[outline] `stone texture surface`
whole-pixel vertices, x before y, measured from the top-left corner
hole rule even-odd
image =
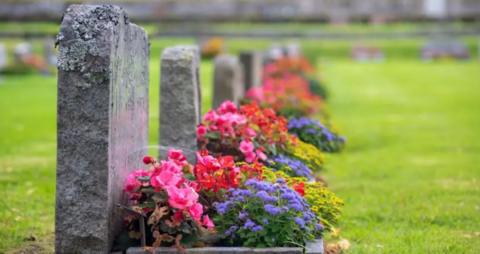
[[[120,210],[115,205],[124,201],[122,188],[126,175],[139,166],[148,144],[148,63],[149,51],[147,35],[143,29],[129,22],[125,12],[120,8],[108,5],[72,5],[66,10],[57,39],[59,45],[58,74],[58,128],[56,204],[56,253],[108,253],[121,222]]]
[[[317,239],[313,241],[306,244],[306,253],[311,254],[323,254],[324,252],[324,244],[323,239]]]
[[[238,104],[244,94],[243,77],[243,70],[238,57],[225,54],[223,54],[216,57],[214,61],[214,81],[213,104],[214,108],[218,107],[222,102],[226,100],[230,100]]]
[[[251,253],[280,254],[301,254],[303,253],[301,248],[257,248],[229,247],[207,247],[205,248],[197,248],[187,249],[185,253],[204,254],[247,254]],[[174,254],[179,252],[174,248],[157,248],[154,254]],[[127,250],[127,254],[148,254],[141,248],[131,248]]]
[[[159,135],[160,153],[161,157],[165,156],[168,149],[173,148],[182,149],[190,162],[195,162],[195,152],[197,148],[196,131],[196,126],[200,123],[201,111],[201,95],[199,79],[199,49],[195,46],[178,46],[165,49],[162,54],[161,59],[160,107],[160,131]]]
[[[282,247],[272,248],[256,248],[234,247],[206,247],[204,248],[195,248],[187,249],[185,253],[206,254],[241,254],[252,253],[285,254],[299,254],[303,253],[301,248]],[[306,254],[323,254],[324,252],[322,238],[314,241],[307,244],[306,249]],[[154,254],[171,254],[178,253],[175,248],[169,248],[163,247],[161,248],[157,248]],[[142,249],[144,248],[130,248],[127,250],[127,254],[149,254]]]
[[[256,87],[261,86],[262,65],[263,57],[261,52],[253,51],[247,51],[245,52],[241,52],[239,58],[243,67],[245,92],[252,87]]]

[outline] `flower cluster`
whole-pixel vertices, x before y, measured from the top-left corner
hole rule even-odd
[[[274,169],[283,171],[289,175],[292,176],[306,177],[309,181],[314,179],[313,173],[312,175],[312,170],[301,161],[284,155],[280,155],[273,157],[270,164]]]
[[[265,169],[264,172],[265,180],[274,183],[280,179],[284,179],[289,186],[303,196],[313,211],[320,220],[322,225],[324,226],[327,231],[331,231],[338,222],[341,214],[341,208],[343,205],[343,201],[339,198],[322,183],[320,182],[310,181],[306,182],[307,179],[302,177],[292,177],[281,171],[276,171]]]
[[[154,247],[175,245],[179,250],[185,246],[203,246],[211,244],[256,247],[304,246],[309,241],[322,236],[323,229],[331,230],[338,219],[342,202],[319,181],[319,171],[323,168],[324,158],[322,151],[337,151],[345,140],[318,122],[304,117],[318,112],[322,109],[323,99],[311,91],[311,82],[305,76],[314,70],[304,58],[285,58],[265,67],[262,88],[248,91],[249,102],[238,107],[230,101],[226,101],[206,114],[197,128],[198,151],[196,165],[191,165],[181,151],[173,149],[169,151],[166,159],[159,161],[147,156],[142,162],[150,168],[134,170],[126,179],[125,191],[129,199],[129,213],[126,217],[129,238],[140,239],[141,233],[147,238],[147,245]],[[147,219],[146,232],[142,232],[145,227],[142,223],[143,218]]]
[[[231,189],[227,196],[227,200],[215,204],[218,214],[215,218],[217,227],[229,244],[247,246],[262,246],[266,247],[281,246],[303,246],[307,240],[311,240],[315,237],[320,235],[323,227],[319,222],[315,214],[311,211],[310,207],[304,198],[297,192],[286,185],[285,181],[280,179],[275,183],[271,183],[255,179],[251,179],[245,182],[245,188],[239,189]]]
[[[271,77],[265,78],[261,87],[255,87],[247,91],[246,97],[272,108],[281,115],[289,117],[294,116],[301,116],[314,114],[322,108],[323,100],[318,96],[310,92],[308,81],[301,76],[289,73],[284,73],[284,74]]]
[[[290,133],[294,134],[299,137],[302,141],[306,142],[315,146],[321,150],[327,152],[338,152],[343,148],[345,141],[344,137],[338,135],[332,132],[326,127],[319,122],[319,121],[304,117],[298,118],[292,118],[289,120],[288,127]]]
[[[192,166],[187,162],[185,157],[181,151],[172,149],[168,153],[167,160],[157,161],[151,157],[147,156],[143,159],[144,163],[152,168],[149,170],[139,169],[128,175],[125,185],[125,191],[128,195],[131,209],[148,218],[148,224],[153,239],[148,240],[152,246],[160,246],[164,242],[173,242],[177,237],[181,237],[187,232],[193,235],[202,226],[209,229],[213,229],[214,225],[207,214],[204,214],[204,207],[199,201],[199,195],[196,190],[199,185],[194,181],[188,180],[186,174],[192,171]],[[126,221],[130,224],[129,228],[132,232],[138,230],[135,225],[131,222],[138,218],[129,216]]]
[[[201,149],[205,149],[215,155],[232,155],[237,160],[244,160],[251,163],[257,160],[266,160],[266,154],[279,149],[283,149],[292,137],[288,134],[287,121],[285,118],[277,116],[273,110],[260,108],[256,103],[247,104],[238,109],[231,101],[226,101],[219,106],[217,110],[211,110],[204,116],[203,121],[197,128],[197,136],[199,143]]]
[[[319,172],[323,167],[325,161],[325,157],[323,153],[313,145],[306,143],[298,139],[294,145],[289,145],[286,150],[286,154],[301,161],[310,169],[314,172]]]
[[[197,153],[197,163],[194,169],[194,175],[198,184],[200,189],[203,190],[217,192],[222,189],[227,189],[234,188],[238,187],[240,180],[240,169],[235,164],[235,162],[232,156],[221,156],[217,158],[207,154],[209,152],[205,152],[201,153]]]
[[[286,57],[280,58],[271,63],[267,64],[264,68],[263,74],[267,77],[279,75],[289,72],[290,73],[305,74],[309,74],[313,73],[314,69],[313,67],[307,59],[301,56],[295,57]]]

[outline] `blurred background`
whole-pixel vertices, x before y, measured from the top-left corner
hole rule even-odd
[[[156,0],[104,1],[37,0],[0,0],[0,197],[0,253],[49,253],[53,251],[56,133],[56,57],[55,40],[64,10],[73,3],[108,3],[125,7],[131,21],[144,27],[148,32],[151,44],[150,73],[150,142],[156,144],[158,136],[158,96],[160,55],[163,48],[179,44],[199,44],[202,50],[201,80],[204,112],[211,108],[213,57],[221,52],[235,54],[245,50],[269,51],[290,44],[298,45],[305,56],[315,65],[318,75],[330,91],[329,105],[335,122],[349,140],[346,153],[329,159],[330,168],[325,175],[334,185],[330,187],[347,203],[342,224],[343,236],[353,243],[352,253],[480,253],[479,211],[480,151],[479,120],[480,70],[480,0]]]

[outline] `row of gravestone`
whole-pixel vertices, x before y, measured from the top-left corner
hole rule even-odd
[[[56,253],[108,253],[121,224],[121,211],[116,205],[123,203],[123,183],[129,171],[139,167],[148,145],[148,110],[149,44],[146,32],[141,27],[129,22],[125,12],[118,7],[106,5],[72,5],[65,13],[57,40],[59,47],[58,70],[58,98],[56,212]],[[169,147],[179,148],[185,151],[189,159],[194,160],[196,145],[196,127],[200,120],[199,52],[196,46],[179,46],[165,49],[161,56],[160,121],[160,154],[164,154]],[[232,56],[222,55],[215,60],[215,106],[227,99],[239,100],[243,94],[242,69],[246,70],[245,74],[259,76],[262,60],[253,54],[244,54],[242,58],[245,68],[241,67],[238,59]],[[259,83],[259,77],[255,77],[251,82]]]

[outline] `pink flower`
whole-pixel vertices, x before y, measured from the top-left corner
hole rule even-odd
[[[245,154],[246,154],[253,151],[254,150],[254,146],[252,142],[244,140],[240,143],[240,144],[239,148],[242,153]]]
[[[254,87],[250,89],[249,89],[246,94],[246,97],[260,102],[263,101],[264,101],[265,96],[264,95],[264,89],[261,88],[263,87]]]
[[[201,124],[197,126],[197,138],[199,139],[203,139],[207,132],[207,128],[203,125]]]
[[[177,173],[169,170],[161,170],[158,174],[154,174],[151,178],[151,184],[154,188],[159,189],[167,189],[173,186],[175,186],[182,180],[181,176]]]
[[[228,101],[224,101],[219,107],[217,111],[222,114],[229,113],[235,113],[237,112],[237,108],[235,104],[233,102],[226,100]]]
[[[218,117],[217,113],[213,110],[211,110],[207,112],[204,117],[204,121],[210,122],[214,122],[216,121]]]
[[[246,135],[251,138],[253,138],[257,135],[256,133],[252,128],[248,127],[247,129],[246,127]]]
[[[246,162],[251,163],[255,160],[256,156],[257,155],[253,152],[249,152],[245,154],[244,154]]]
[[[174,173],[182,173],[182,164],[179,165],[176,161],[172,161],[168,160],[170,161],[161,161],[160,168],[161,171],[170,171]]]
[[[187,164],[186,158],[182,152],[181,150],[174,149],[170,149],[168,152],[168,157],[169,159],[174,161],[178,166],[182,167]]]
[[[214,223],[213,222],[209,217],[210,216],[207,215],[203,216],[203,219],[202,224],[208,228],[209,229],[211,229],[215,227]]]
[[[257,149],[256,152],[256,156],[262,160],[264,160],[264,162],[267,158],[267,157],[264,152],[260,149]]]
[[[194,205],[198,200],[198,195],[193,188],[189,187],[182,188],[178,188],[174,186],[170,186],[167,190],[169,198],[168,201],[170,206],[177,209],[181,209],[183,210],[188,208]]]
[[[149,176],[149,172],[146,171],[142,169],[140,169],[132,172],[128,175],[126,180],[124,190],[128,192],[132,192],[136,190],[141,187],[142,183],[136,178],[140,177],[144,177]]]
[[[200,223],[202,214],[203,214],[203,206],[199,203],[195,203],[194,205],[188,208],[188,212],[192,218],[194,220]]]
[[[245,157],[245,160],[250,163],[254,161],[256,157],[256,155],[254,152],[254,147],[253,143],[249,141],[243,140],[240,144],[239,148],[242,153]]]

